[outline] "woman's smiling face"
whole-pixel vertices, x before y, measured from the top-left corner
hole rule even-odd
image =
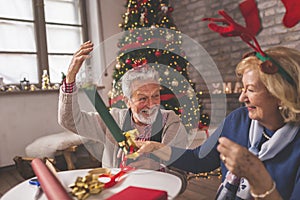
[[[243,102],[247,108],[249,112],[249,118],[259,121],[263,124],[267,124],[273,121],[272,118],[276,119],[281,116],[279,110],[278,111],[279,100],[270,94],[267,89],[261,81],[259,77],[258,71],[249,69],[251,70],[246,70],[243,74],[242,80],[244,87],[242,92],[239,98],[239,101]]]

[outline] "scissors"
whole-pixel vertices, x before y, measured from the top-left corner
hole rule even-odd
[[[37,200],[42,196],[43,192],[43,191],[37,178],[34,178],[29,180],[29,184],[34,185],[38,187],[38,189],[35,194],[34,199],[35,200]]]

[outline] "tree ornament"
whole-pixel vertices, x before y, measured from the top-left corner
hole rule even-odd
[[[170,73],[171,72],[167,69],[164,73],[165,76],[168,76]]]
[[[166,34],[166,41],[170,42],[171,41],[174,39],[174,35],[169,32],[167,33]]]
[[[178,65],[176,65],[176,70],[180,72],[181,70],[182,72],[182,67]]]
[[[194,90],[190,87],[187,91],[187,95],[190,99],[191,98],[194,96]]]
[[[125,15],[125,18],[124,23],[127,24],[129,20],[128,14],[129,15],[127,12]]]
[[[143,13],[141,13],[140,20],[140,25],[144,26],[145,24],[145,12]]]
[[[156,57],[160,57],[162,55],[161,51],[157,50],[155,53],[155,55]]]
[[[117,68],[115,69],[120,69],[121,67],[120,63],[118,62],[115,67]]]
[[[169,7],[168,10],[169,12],[173,12],[174,10],[174,8],[173,7]]]
[[[178,112],[181,114],[183,114],[184,110],[183,109],[179,109]]]
[[[127,64],[131,64],[132,62],[132,60],[130,59],[126,59],[125,63]]]
[[[172,83],[171,83],[173,87],[177,87],[179,84],[177,80],[173,80]]]
[[[110,99],[114,98],[113,97],[113,93],[112,90],[109,90],[108,94],[107,94]]]
[[[132,65],[133,68],[140,67],[138,66],[144,65],[148,63],[148,60],[145,58],[141,58],[143,59],[139,59],[135,60],[133,64]]]
[[[164,14],[165,13],[168,11],[168,7],[166,6],[167,5],[162,3],[161,6],[161,10]]]
[[[142,36],[138,36],[137,39],[137,41],[141,42],[143,39],[143,37]]]

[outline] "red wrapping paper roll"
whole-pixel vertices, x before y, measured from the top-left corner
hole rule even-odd
[[[33,162],[31,164],[34,172],[37,177],[40,184],[48,200],[71,200],[73,199],[68,193],[57,178],[50,170],[40,159],[36,158],[35,159],[31,161]]]

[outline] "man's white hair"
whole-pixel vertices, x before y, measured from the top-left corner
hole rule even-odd
[[[134,87],[133,86],[132,84],[137,81],[141,83],[145,82],[151,82],[159,84],[159,74],[155,69],[151,67],[147,64],[145,64],[140,66],[129,70],[123,75],[121,79],[122,81],[122,87],[123,95],[129,99],[134,91],[132,91]]]

